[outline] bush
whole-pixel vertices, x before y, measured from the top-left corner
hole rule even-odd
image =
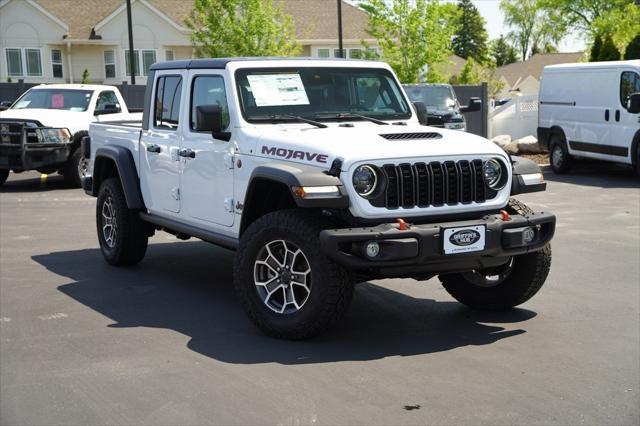
[[[640,59],[640,34],[637,34],[631,41],[627,46],[625,50],[624,59],[627,60],[636,59]]]

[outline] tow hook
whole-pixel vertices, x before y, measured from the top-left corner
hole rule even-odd
[[[408,224],[401,218],[397,218],[398,228],[401,231],[409,230],[410,228],[409,224]]]

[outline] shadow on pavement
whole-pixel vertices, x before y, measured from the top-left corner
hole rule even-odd
[[[469,345],[487,345],[502,339],[525,333],[522,329],[506,330],[502,327],[482,323],[512,324],[528,320],[536,316],[535,312],[519,309],[503,313],[483,313],[472,311],[455,302],[445,302],[416,298],[370,283],[359,284],[347,316],[329,332],[315,339],[298,342],[283,341],[265,337],[250,323],[235,298],[232,283],[232,267],[233,253],[201,242],[178,242],[150,245],[146,259],[138,266],[130,268],[114,268],[105,264],[98,249],[61,252],[33,256],[34,260],[56,274],[71,278],[75,282],[58,287],[61,292],[114,321],[110,328],[149,327],[171,329],[190,337],[188,348],[222,362],[243,364],[264,363],[299,364],[378,359],[393,356],[407,356],[445,351]]]
[[[640,188],[640,179],[631,167],[613,163],[583,160],[576,163],[569,173],[565,174],[555,174],[549,166],[542,166],[545,180],[553,182],[558,182],[586,186],[590,186],[602,188]]]
[[[77,188],[71,188],[65,183],[62,175],[56,174],[48,175],[47,179],[43,182],[40,177],[40,175],[33,172],[26,172],[18,174],[11,173],[9,179],[4,184],[0,186],[0,193],[18,193],[41,192],[56,190],[71,190]]]

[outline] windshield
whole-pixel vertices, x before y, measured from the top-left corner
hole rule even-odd
[[[454,109],[456,105],[456,97],[451,87],[445,86],[405,86],[405,90],[412,102],[424,102],[429,107],[440,109]]]
[[[385,69],[354,68],[305,67],[298,68],[242,69],[236,72],[237,85],[243,117],[250,122],[257,122],[270,119],[283,120],[293,117],[302,117],[319,121],[350,119],[365,119],[356,115],[385,120],[410,118],[411,110],[392,74]]]
[[[81,90],[55,89],[36,89],[29,91],[13,105],[11,109],[52,109],[74,111],[82,112],[87,110],[91,97],[93,91]]]

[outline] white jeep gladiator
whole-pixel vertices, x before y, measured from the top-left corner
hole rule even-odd
[[[343,315],[351,299],[355,283],[377,278],[410,277],[425,280],[437,275],[451,296],[472,308],[508,309],[527,301],[540,289],[549,273],[555,216],[547,212],[534,212],[511,196],[546,189],[539,167],[529,160],[509,156],[489,140],[469,134],[421,125],[427,121],[425,104],[410,104],[391,68],[383,62],[305,59],[234,59],[177,60],[153,65],[149,76],[142,122],[93,123],[81,149],[90,163],[82,184],[87,193],[97,197],[97,233],[103,257],[112,265],[132,265],[143,259],[149,236],[162,229],[184,239],[195,237],[236,251],[233,274],[237,295],[251,320],[268,335],[291,339],[306,338],[320,333]]]
[[[80,187],[82,174],[86,171],[79,148],[81,138],[86,136],[91,122],[105,120],[119,120],[130,118],[129,111],[119,90],[113,86],[78,84],[42,84],[29,89],[7,109],[0,112],[0,186],[6,181],[10,170],[17,172],[29,170],[37,170],[45,174],[60,172],[68,185]]]

